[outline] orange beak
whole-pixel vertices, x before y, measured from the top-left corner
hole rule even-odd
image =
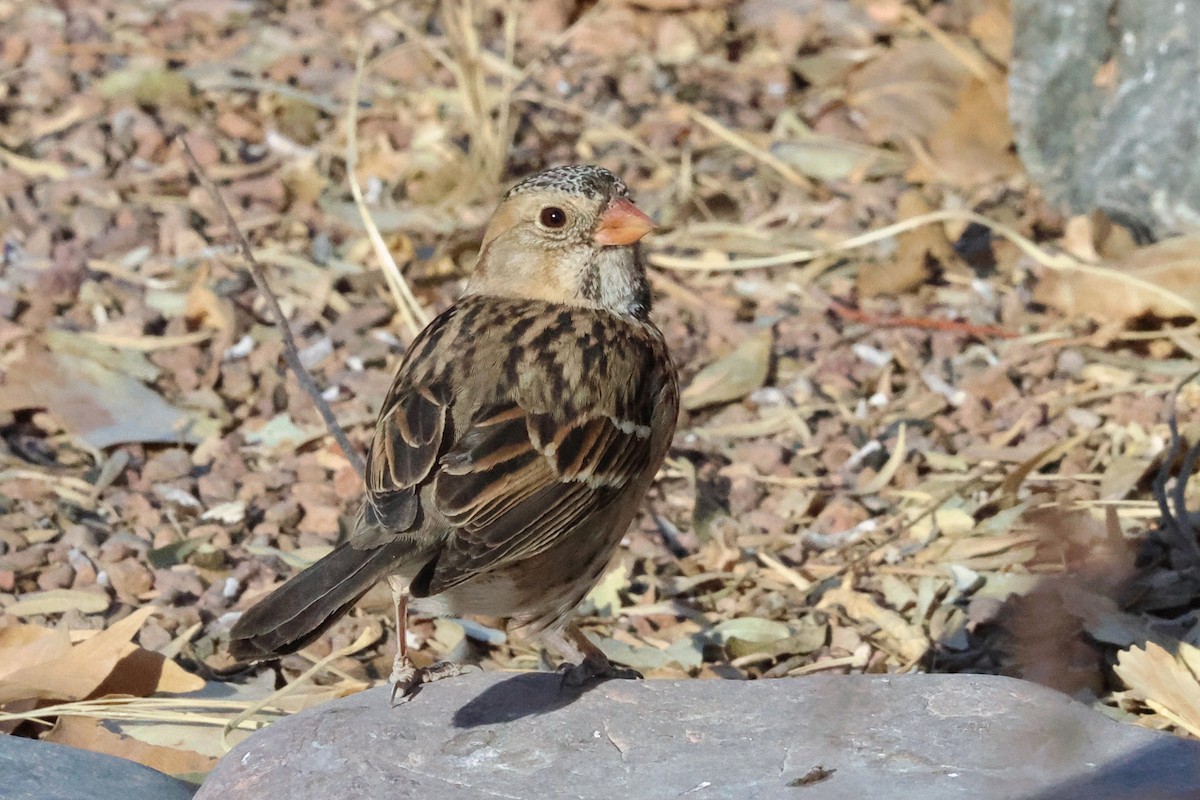
[[[625,197],[611,200],[599,219],[593,238],[594,243],[602,246],[629,245],[641,239],[655,227],[653,221]]]

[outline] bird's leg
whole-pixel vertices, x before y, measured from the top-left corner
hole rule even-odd
[[[635,669],[615,664],[608,659],[601,650],[584,635],[575,621],[571,621],[560,631],[548,631],[542,636],[567,658],[569,662],[561,664],[558,670],[562,677],[562,684],[570,686],[581,686],[594,680],[609,679],[643,679],[643,675]]]
[[[388,582],[393,597],[397,638],[397,651],[394,659],[392,672],[389,679],[393,686],[390,703],[393,707],[410,699],[421,682],[420,673],[408,656],[406,623],[408,592],[398,577],[390,576]]]
[[[439,662],[427,667],[417,668],[408,655],[406,628],[408,593],[407,588],[397,576],[389,576],[388,581],[394,602],[397,636],[397,650],[389,680],[393,685],[390,704],[394,707],[413,698],[421,684],[428,683],[462,674],[465,668],[452,662]]]

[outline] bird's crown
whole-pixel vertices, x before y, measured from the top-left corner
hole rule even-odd
[[[506,199],[514,195],[541,189],[553,189],[576,195],[598,199],[630,196],[626,184],[610,171],[602,167],[591,165],[566,165],[547,169],[528,177],[511,188],[505,195]]]

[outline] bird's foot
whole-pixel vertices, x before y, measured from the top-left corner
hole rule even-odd
[[[606,659],[586,658],[578,664],[563,663],[556,669],[560,676],[561,686],[576,688],[595,681],[614,679],[629,680],[640,680],[645,678],[638,670],[616,664]]]
[[[396,658],[390,680],[393,685],[390,702],[392,707],[408,702],[418,693],[421,685],[479,670],[475,665],[460,665],[453,662],[440,662],[419,669],[408,659]]]

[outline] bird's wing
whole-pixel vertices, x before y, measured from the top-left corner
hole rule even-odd
[[[373,525],[393,534],[414,530],[420,523],[420,485],[428,478],[443,447],[447,427],[448,403],[435,387],[420,387],[395,397],[389,411],[380,417],[368,456],[367,475],[367,512]]]
[[[412,343],[381,409],[367,459],[366,478],[366,501],[359,533],[351,544],[357,549],[370,549],[395,540],[401,534],[417,530],[422,523],[420,489],[430,477],[438,457],[449,446],[451,392],[443,380],[415,380],[419,375],[427,375],[431,356],[448,332],[455,314],[453,308],[438,317]]]
[[[426,577],[428,585],[414,586],[414,590],[428,595],[442,592],[476,574],[537,554],[618,498],[654,458],[650,420],[622,420],[603,415],[574,415],[565,419],[551,413],[531,413],[514,402],[487,406],[474,416],[467,430],[439,462],[433,497],[438,509],[451,525],[449,538]]]

